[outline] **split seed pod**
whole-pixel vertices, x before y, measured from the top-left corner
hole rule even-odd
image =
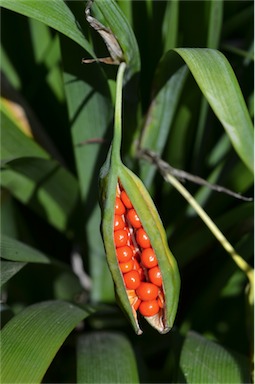
[[[151,314],[144,316],[147,321],[161,333],[166,333],[172,328],[176,314],[179,299],[180,279],[176,260],[169,249],[164,228],[155,206],[149,194],[140,179],[123,164],[120,157],[121,135],[122,84],[126,64],[122,62],[118,70],[117,81],[114,138],[105,163],[100,171],[100,200],[102,215],[101,229],[108,263],[114,282],[116,293],[121,305],[129,318],[137,334],[142,334],[138,321],[138,312],[145,314],[144,307],[150,308]],[[148,287],[153,286],[153,291],[157,290],[158,294],[157,299],[150,300],[150,291],[148,295],[148,301],[141,301],[139,295],[142,288],[127,288],[127,279],[129,275],[125,274],[125,270],[118,260],[117,254],[117,235],[119,247],[123,238],[125,244],[133,250],[133,274],[130,279],[135,282],[133,275],[137,277],[137,264],[142,272],[141,282],[151,283],[143,286]],[[162,286],[158,287],[149,280],[149,270],[141,262],[141,252],[149,245],[153,254],[155,253],[162,280]],[[128,207],[122,216],[126,227],[120,231],[114,232],[115,205],[116,199],[124,191],[130,201],[127,205],[136,211],[129,213]],[[141,242],[138,236],[144,230],[148,237],[146,243]],[[141,222],[141,227],[137,224],[132,225],[131,213],[132,213],[136,222]],[[127,230],[127,237],[120,237]]]

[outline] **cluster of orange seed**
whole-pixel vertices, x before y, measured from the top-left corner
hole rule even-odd
[[[162,288],[162,279],[160,270],[158,265],[158,261],[147,234],[144,229],[140,220],[129,198],[123,188],[119,186],[117,192],[115,204],[114,221],[114,239],[116,254],[119,266],[128,294],[130,302],[134,309],[139,311],[143,316],[149,317],[157,314],[164,305],[164,296]]]

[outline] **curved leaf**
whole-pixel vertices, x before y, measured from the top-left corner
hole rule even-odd
[[[166,144],[171,126],[185,81],[187,77],[187,67],[183,66],[171,76],[169,72],[170,62],[170,57],[166,54],[160,63],[157,69],[156,76],[154,81],[157,87],[155,90],[155,96],[152,101],[147,114],[144,128],[141,137],[141,149],[150,149],[154,151],[159,155],[161,155]],[[142,163],[141,166],[141,177],[147,187],[149,187],[155,172],[155,168],[151,167],[151,165]]]
[[[2,233],[0,243],[0,247],[1,257],[7,260],[12,261],[16,261],[22,263],[32,262],[35,263],[43,263],[47,264],[51,262],[49,257],[44,254],[36,249],[29,246],[17,240],[3,234]]]
[[[1,261],[0,281],[0,286],[1,286],[6,283],[9,279],[21,270],[26,264],[21,262],[3,261]]]
[[[19,120],[15,118],[14,114],[9,110],[1,100],[0,107],[2,128],[1,131],[1,156],[0,154],[1,161],[5,160],[6,161],[23,157],[34,156],[40,158],[49,158],[49,154],[32,138],[27,136],[22,130],[19,123]]]
[[[17,199],[28,205],[49,222],[58,229],[64,231],[70,224],[70,218],[74,213],[79,200],[79,194],[77,181],[73,175],[56,161],[49,158],[49,154],[31,138],[25,135],[3,105],[1,105],[2,136],[1,145],[1,160],[5,167],[1,173],[1,185],[8,189]]]
[[[6,260],[1,260],[0,283],[0,287],[4,284],[13,276],[17,273],[28,263],[56,264],[60,266],[65,269],[66,265],[52,258],[51,259],[40,251],[4,234],[1,234],[0,245],[0,250],[1,258]]]
[[[70,224],[70,217],[75,213],[76,205],[79,200],[79,193],[76,180],[71,173],[62,167],[54,160],[38,158],[22,158],[16,160],[10,161],[6,167],[2,172],[1,177],[1,185],[8,189],[16,198],[25,204],[27,204],[36,212],[51,224],[61,231],[65,231]]]
[[[77,21],[65,1],[61,0],[42,1],[34,0],[22,0],[16,1],[2,0],[0,5],[11,10],[21,14],[35,19],[51,27],[67,36],[83,47],[87,52],[94,56],[92,47],[91,46],[81,31],[81,27],[77,23]],[[85,23],[85,15],[84,17],[84,25]]]
[[[68,335],[78,323],[92,313],[92,309],[83,310],[69,303],[60,301],[47,301],[29,307],[14,317],[6,324],[1,332],[1,383],[40,383],[43,377],[54,357]]]
[[[130,344],[124,336],[120,334],[109,332],[96,332],[79,337],[77,349],[77,382],[80,383],[130,383],[138,383],[139,381],[135,358],[135,357]]]
[[[175,50],[185,61],[192,73],[196,81],[214,112],[224,127],[235,149],[239,156],[250,170],[253,171],[253,129],[251,120],[245,102],[235,75],[229,63],[223,54],[216,50],[200,48],[179,48]]]
[[[186,382],[190,384],[201,383],[205,384],[214,383],[222,384],[229,383],[237,383],[241,384],[250,382],[249,371],[249,364],[246,358],[230,351],[217,344],[202,337],[194,332],[189,332],[184,342],[180,359],[180,371],[178,383]]]

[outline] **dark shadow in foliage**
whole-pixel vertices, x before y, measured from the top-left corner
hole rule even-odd
[[[141,59],[141,75],[142,105],[144,112],[148,107],[151,90],[151,82],[147,79],[153,79],[153,75],[158,61],[160,58],[162,50],[162,39],[160,35],[161,33],[163,13],[166,6],[166,1],[153,1],[151,15],[148,11],[148,4],[143,1],[132,1],[132,14],[135,34],[139,48]]]
[[[138,363],[139,375],[141,383],[176,383],[178,375],[178,371],[180,355],[184,338],[183,338],[175,327],[168,333],[164,335],[159,334],[158,332],[151,328],[149,324],[143,319],[141,319],[141,325],[144,332],[138,339],[134,332],[128,335],[133,345]]]

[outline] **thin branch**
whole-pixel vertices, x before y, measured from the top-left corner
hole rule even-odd
[[[216,184],[212,184],[208,182],[204,179],[198,176],[189,173],[182,170],[177,169],[173,167],[161,159],[155,152],[145,149],[139,151],[139,157],[150,161],[157,165],[158,169],[163,173],[166,172],[176,177],[181,181],[188,180],[194,183],[205,186],[209,188],[218,192],[224,193],[238,199],[245,201],[253,201],[253,197],[245,197],[238,193],[232,191],[222,186]]]

